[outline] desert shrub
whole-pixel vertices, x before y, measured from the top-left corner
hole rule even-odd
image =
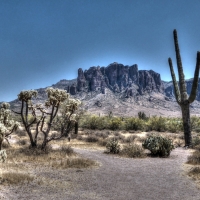
[[[117,136],[110,137],[112,138],[110,139],[114,138],[116,140],[123,142],[125,142],[126,137],[120,134]]]
[[[72,147],[68,145],[62,145],[59,152],[63,155],[66,156],[66,155],[69,156],[75,154],[75,153]]]
[[[10,145],[7,141],[3,141],[2,146],[5,150],[6,149],[10,147]]]
[[[166,126],[166,122],[167,122],[166,118],[154,116],[152,117],[148,120],[147,125],[150,131],[151,130],[162,132],[160,131],[166,131],[167,127]]]
[[[137,137],[137,141],[138,141],[142,143],[146,140],[146,137]]]
[[[145,120],[149,119],[148,118],[144,112],[138,112],[138,115],[139,119]]]
[[[184,140],[184,134],[180,134],[178,137],[179,139]]]
[[[132,135],[130,136],[129,136],[126,138],[124,140],[125,143],[130,143],[134,141],[137,137],[137,135]]]
[[[98,142],[99,138],[97,136],[93,135],[88,135],[85,139],[86,142],[92,142],[90,143],[94,142]]]
[[[193,137],[192,140],[192,144],[193,148],[198,145],[200,145],[200,139],[197,135],[196,137]]]
[[[23,129],[25,128],[18,128],[15,133],[19,136],[26,136],[27,134],[25,130]]]
[[[200,162],[200,151],[196,150],[197,151],[193,152],[191,156],[188,156],[188,160],[187,163],[192,164],[198,164],[199,166]]]
[[[80,120],[80,127],[90,129],[96,130],[94,129],[102,130],[106,128],[107,128],[108,124],[107,126],[108,122],[108,117],[99,117],[95,115],[89,115],[85,116],[83,119]]]
[[[109,133],[110,132],[96,132],[95,134],[96,136],[104,139],[108,137]]]
[[[107,142],[108,142],[107,139],[101,139],[98,141],[98,145],[102,146],[106,146]]]
[[[120,134],[121,133],[117,131],[117,132],[112,133],[115,135],[113,136],[119,136]]]
[[[184,144],[183,140],[178,139],[178,141],[177,139],[174,143],[176,147],[180,147],[184,146]]]
[[[200,174],[200,167],[193,167],[188,173],[189,176],[193,176],[193,178],[199,178]]]
[[[147,155],[144,153],[144,149],[139,145],[135,144],[127,144],[129,145],[124,145],[123,149],[121,150],[120,154],[126,156],[126,157],[135,158],[139,158],[144,157]]]
[[[192,131],[196,131],[197,129],[197,132],[200,126],[200,121],[199,117],[193,116],[192,115],[190,119],[191,129]]]
[[[79,135],[75,138],[78,140],[83,140],[84,139],[82,135]]]
[[[150,136],[146,139],[142,145],[144,148],[150,150],[152,155],[154,155],[163,157],[167,157],[169,156],[171,152],[174,147],[173,143],[171,139],[160,136],[156,136],[152,135],[153,136]]]
[[[200,145],[196,145],[195,147],[194,145],[194,149],[198,151],[200,151]]]
[[[25,139],[20,139],[17,143],[20,145],[27,145],[28,143],[29,142]]]
[[[137,131],[138,130],[143,130],[145,127],[145,122],[141,119],[137,118],[133,118],[134,117],[130,118],[127,118],[125,121],[125,129],[128,130],[133,130]]]
[[[166,127],[167,131],[174,133],[181,131],[183,131],[183,123],[181,119],[177,118],[167,118]]]
[[[107,152],[108,153],[118,154],[120,152],[120,148],[121,148],[117,139],[116,138],[112,138],[107,142],[106,146]]]
[[[121,135],[114,137],[117,139],[121,141],[121,142],[125,142],[126,141],[126,137],[120,134]]]
[[[194,129],[194,132],[199,133],[200,133],[200,127],[198,127]]]
[[[34,177],[29,175],[29,174],[14,172],[7,172],[2,174],[1,183],[4,183],[11,184],[15,185],[27,182],[29,182],[33,181]]]
[[[109,121],[109,129],[114,130],[120,129],[120,128],[122,124],[121,118],[117,117],[112,117]]]
[[[78,136],[78,134],[74,134],[70,132],[71,133],[70,136],[71,139],[76,139]]]
[[[44,149],[41,149],[41,144],[38,144],[37,147],[34,148],[30,145],[26,147],[26,146],[19,149],[18,152],[19,154],[23,154],[27,156],[34,156],[36,157],[42,155],[46,155],[52,152],[53,150],[52,146],[48,144]],[[18,151],[14,152],[17,153],[17,152]]]

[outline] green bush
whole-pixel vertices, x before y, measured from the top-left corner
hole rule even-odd
[[[196,137],[193,137],[192,142],[192,146],[195,147],[199,145],[200,145],[200,139],[197,135]]]
[[[138,115],[139,119],[146,120],[148,120],[148,118],[144,112],[138,112]]]
[[[183,131],[183,126],[182,119],[176,118],[167,118],[166,121],[167,119],[166,124],[166,130],[173,133],[176,133],[180,131]]]
[[[145,124],[148,126],[149,130],[152,130],[162,132],[167,130],[167,125],[166,127],[167,121],[167,119],[166,118],[159,116],[161,117],[154,116],[150,118],[149,118],[148,122]]]
[[[200,118],[195,116],[191,116],[190,120],[191,124],[191,129],[192,131],[196,131],[197,130],[198,132],[200,125]]]
[[[154,116],[145,118],[143,112],[139,112],[139,117],[128,117],[124,118],[120,117],[112,117],[104,116],[100,117],[95,115],[86,115],[80,119],[80,121],[79,126],[83,128],[92,129],[102,130],[105,129],[115,130],[138,131],[136,130],[145,131],[157,131],[162,132],[167,131],[175,133],[178,132],[183,131],[183,123],[181,118],[169,118]],[[200,132],[200,120],[196,117],[191,117],[191,122],[192,130]]]
[[[112,139],[108,140],[107,145],[106,143],[107,153],[119,154],[118,153],[120,152],[120,148],[121,148],[119,144],[117,139],[115,138],[110,138]]]
[[[133,117],[131,118],[127,118],[125,121],[125,129],[128,130],[135,130],[135,131],[139,130],[143,130],[145,127],[145,123],[142,119],[138,118],[133,118]]]
[[[152,135],[150,136],[146,139],[142,145],[144,148],[150,150],[152,155],[160,156],[163,157],[167,157],[169,156],[171,152],[174,147],[172,140],[168,138],[163,138],[165,137]]]
[[[126,156],[126,157],[135,158],[141,158],[146,156],[145,152],[144,154],[144,150],[140,145],[134,144],[127,144],[129,145],[125,145],[121,151],[120,154]]]
[[[115,130],[120,129],[120,128],[122,124],[121,118],[116,117],[112,117],[109,122],[109,127],[111,130]]]
[[[80,127],[94,130],[96,129],[101,130],[108,128],[109,118],[107,117],[101,117],[94,115],[86,115],[88,116],[84,116],[84,118],[80,120]]]

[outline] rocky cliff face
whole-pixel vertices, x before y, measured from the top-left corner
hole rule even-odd
[[[163,85],[165,85],[165,95],[171,99],[172,99],[176,100],[175,99],[174,89],[173,82],[168,82],[168,83],[163,81]],[[185,81],[186,83],[186,87],[188,95],[190,95],[192,87],[193,81],[193,79],[190,79]],[[197,93],[196,100],[200,101],[200,80],[199,78],[198,85],[198,89]]]
[[[80,67],[78,71],[77,84],[77,91],[101,91],[101,93],[105,93],[105,89],[106,87],[113,91],[118,93],[121,92],[126,92],[127,96],[131,96],[139,94],[143,94],[147,93],[156,92],[164,93],[164,86],[162,82],[159,74],[151,70],[150,71],[144,70],[138,70],[138,66],[136,64],[131,66],[125,66],[121,64],[115,62],[105,67],[92,67],[84,71]]]

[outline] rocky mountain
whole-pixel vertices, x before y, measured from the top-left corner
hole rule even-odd
[[[82,68],[78,69],[77,85],[73,84],[66,89],[74,96],[77,92],[82,92],[99,91],[103,94],[105,94],[105,88],[109,88],[112,92],[119,93],[124,92],[126,95],[126,97],[138,95],[142,95],[147,93],[156,92],[164,93],[164,86],[161,80],[160,74],[157,73],[152,70],[138,70],[138,66],[136,64],[131,66],[125,66],[121,64],[115,62],[105,67],[91,67],[83,72]]]
[[[159,73],[157,73],[152,70],[139,70],[137,65],[128,66],[114,62],[106,67],[91,67],[87,70],[83,71],[80,67],[78,70],[78,75],[77,79],[69,80],[62,80],[57,83],[52,85],[52,87],[57,88],[64,89],[74,97],[80,99],[83,103],[84,107],[88,112],[96,114],[105,114],[111,111],[116,115],[127,116],[137,115],[140,110],[148,114],[147,115],[175,116],[179,116],[181,115],[179,107],[175,100],[173,83],[171,82],[162,81]],[[199,115],[200,107],[200,80],[199,82],[199,88],[196,100],[191,105],[192,114]],[[46,88],[37,89],[38,93],[38,97],[34,101],[41,104],[47,97],[45,91]],[[193,79],[186,80],[188,94],[190,94]],[[21,103],[17,100],[10,102],[12,108],[19,108]]]
[[[165,95],[168,97],[173,99],[174,97],[175,99],[174,92],[174,88],[172,80],[171,82],[164,82],[163,80],[163,82],[165,89]],[[191,92],[193,81],[193,79],[190,79],[186,80],[186,85],[188,96]],[[197,101],[200,101],[200,80],[199,78],[198,85],[198,90],[196,98]]]

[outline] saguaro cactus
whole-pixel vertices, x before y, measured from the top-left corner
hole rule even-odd
[[[186,85],[183,70],[178,42],[177,31],[175,30],[173,31],[176,56],[178,70],[179,80],[179,87],[178,85],[175,74],[174,72],[171,58],[168,59],[169,64],[172,78],[173,82],[176,100],[179,105],[180,105],[182,113],[182,117],[184,129],[185,147],[188,147],[192,145],[191,129],[190,118],[190,112],[189,105],[195,100],[197,92],[199,75],[200,59],[200,52],[197,52],[196,68],[195,70],[192,88],[190,96],[188,97],[186,90]],[[179,88],[180,85],[180,91]]]

